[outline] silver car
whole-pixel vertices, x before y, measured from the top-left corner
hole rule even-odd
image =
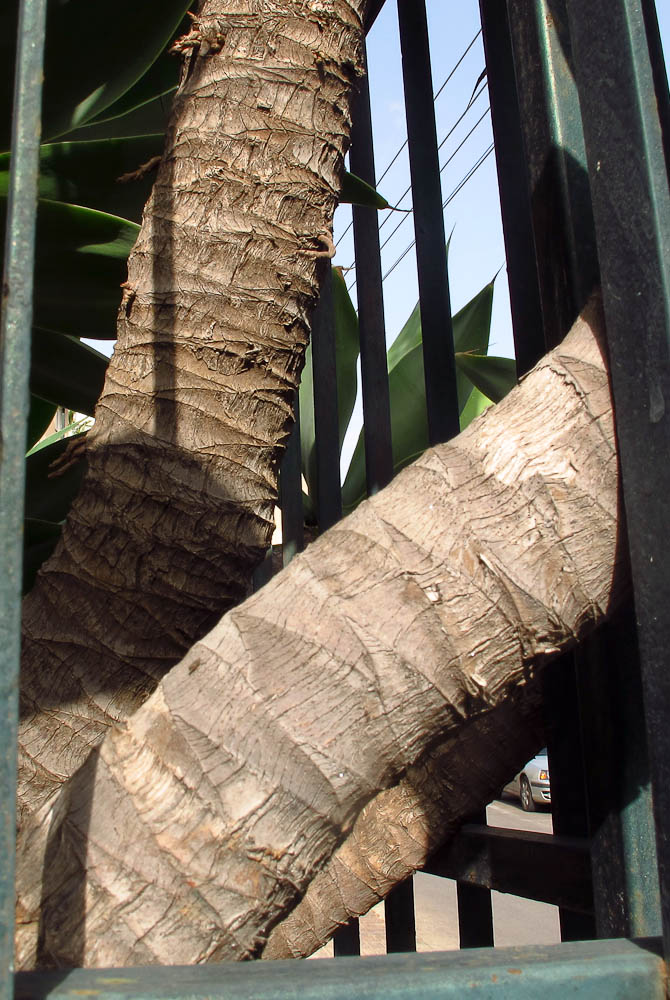
[[[536,754],[503,790],[503,794],[508,794],[520,799],[522,810],[530,812],[535,811],[538,805],[551,805],[551,798],[547,750],[545,747]]]

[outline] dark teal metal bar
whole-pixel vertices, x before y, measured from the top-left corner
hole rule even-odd
[[[410,168],[421,320],[429,443],[433,446],[460,433],[450,296],[448,280],[442,197],[425,0],[398,0],[398,10]]]
[[[423,871],[471,885],[536,900],[582,912],[588,912],[592,905],[591,882],[591,865],[588,842],[584,839],[559,837],[555,835],[506,829],[479,824],[468,824],[460,829],[459,834],[431,857]]]
[[[597,258],[578,94],[571,67],[571,54],[564,0],[507,0],[519,106],[525,151],[544,330],[545,351],[552,348],[565,336],[598,280]]]
[[[660,942],[620,940],[572,943],[540,948],[508,948],[432,954],[405,953],[369,958],[343,958],[332,960],[231,963],[190,968],[156,967],[109,970],[77,970],[67,973],[19,974],[15,1000],[71,1000],[91,995],[103,1000],[290,1000],[349,1000],[353,997],[364,997],[368,1000],[475,1000],[538,1000],[633,1000],[662,1000],[665,996],[664,965],[658,954]]]
[[[312,321],[312,346],[316,471],[317,487],[316,492],[317,522],[321,533],[333,526],[342,516],[338,414],[337,371],[332,273],[330,267],[322,283],[320,299]]]
[[[345,925],[337,930],[333,936],[333,942],[334,954],[335,958],[360,956],[361,947],[360,936],[360,927],[358,918],[354,918]]]
[[[670,956],[670,765],[668,731],[670,712],[670,676],[666,665],[670,640],[670,543],[667,500],[670,486],[670,193],[659,107],[667,106],[667,94],[656,94],[660,76],[654,75],[643,10],[638,0],[593,0],[588,4],[568,0],[569,21],[584,129],[600,265],[637,624],[654,804],[665,954]]]
[[[548,738],[555,832],[591,837],[595,927],[588,917],[561,910],[563,937],[639,935],[659,932],[652,889],[654,844],[649,835],[648,798],[631,777],[645,772],[645,748],[636,735],[643,726],[642,714],[635,715],[635,699],[618,703],[611,697],[612,677],[638,671],[636,646],[628,646],[625,655],[604,629],[602,635],[589,641],[575,658],[576,674],[569,658],[553,665],[545,685],[545,698],[550,710]],[[565,0],[507,0],[528,173],[545,343],[550,348],[563,336],[600,276],[580,103],[587,98],[575,79],[573,45]],[[599,35],[591,34],[587,45],[611,58],[609,30],[602,21]],[[539,341],[524,355],[531,358],[542,349]],[[597,98],[594,114],[599,117],[603,93]],[[625,268],[627,260],[622,244],[617,248]],[[581,745],[587,746],[585,775]],[[618,762],[616,776],[612,772],[612,759]],[[511,259],[510,268],[519,268],[518,261]],[[625,102],[623,89],[615,99]],[[603,660],[605,645],[611,652]]]
[[[380,249],[378,211],[374,208],[353,205],[353,225],[356,268],[358,311],[360,338],[361,385],[364,419],[364,435],[367,493],[371,496],[389,483],[393,475],[393,459],[390,414],[390,401],[386,354],[386,342]],[[358,93],[353,103],[350,161],[351,171],[374,187],[376,183],[369,88],[366,75],[360,82]]]
[[[586,733],[585,757],[593,765],[586,770],[593,885],[593,899],[598,937],[652,937],[661,934],[660,905],[655,837],[636,625],[631,602],[599,635],[599,642],[589,644],[586,654],[590,662],[580,676],[580,698],[595,708]]]
[[[415,908],[413,885],[413,878],[411,877],[395,887],[385,899],[385,933],[387,953],[404,952],[416,952],[416,931]]]
[[[460,948],[471,948],[492,947],[494,943],[494,933],[493,914],[491,893],[487,887],[474,884],[466,880],[458,880],[457,885],[457,905]],[[486,810],[483,809],[470,817],[469,822],[479,824],[485,828],[487,823]]]
[[[524,147],[507,7],[498,0],[480,0],[480,10],[497,169],[507,265],[506,269],[513,326],[517,374],[526,374],[545,354],[542,314]]]
[[[11,970],[13,966],[16,757],[20,639],[20,602],[22,575],[22,524],[32,309],[33,267],[46,0],[23,0],[19,15],[12,136],[12,166],[9,193],[0,325],[0,407],[1,429],[0,486],[0,537],[2,541],[2,564],[0,570],[0,795],[2,806],[0,846],[0,995],[5,1000],[12,996]]]
[[[287,444],[280,468],[279,487],[279,502],[282,514],[282,563],[285,567],[296,554],[304,548],[304,520],[301,479],[300,417],[299,410],[299,398],[296,391],[294,405],[295,423]]]

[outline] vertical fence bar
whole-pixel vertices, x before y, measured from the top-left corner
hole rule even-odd
[[[516,359],[518,375],[526,374],[539,360],[545,352],[542,315],[529,191],[526,175],[526,164],[507,8],[500,0],[480,0],[480,10],[499,188]]]
[[[378,218],[376,209],[353,206],[353,221],[360,342],[360,352],[367,493],[371,495],[388,484],[393,475],[393,461],[382,283],[382,276]],[[366,75],[362,80],[352,108],[352,143],[350,153],[351,171],[374,187],[376,183],[369,88],[366,61]],[[358,921],[352,921],[334,937],[335,955],[360,954],[360,933]]]
[[[337,374],[332,274],[329,270],[322,285],[321,295],[312,323],[312,350],[315,442],[316,456],[316,515],[319,532],[326,531],[342,517],[340,470]],[[333,934],[333,947],[335,957],[360,955],[360,931],[358,919],[354,919]]]
[[[416,927],[413,878],[410,878],[396,886],[386,898],[385,903],[385,936],[387,953],[406,952],[416,952]]]
[[[298,552],[302,550],[304,545],[304,520],[301,479],[300,416],[298,392],[296,392],[294,407],[295,424],[287,443],[280,470],[280,495],[279,500],[282,517],[282,565],[286,566]]]
[[[591,684],[594,690],[586,692],[585,702],[597,708],[586,732],[585,758],[595,764],[586,771],[589,809],[594,910],[598,936],[603,938],[626,937],[635,938],[656,937],[661,934],[660,903],[647,745],[634,609],[630,603],[610,622],[594,655],[592,646],[585,653],[594,660],[580,675],[580,697],[586,684]]]
[[[582,728],[580,722],[580,706],[584,714],[585,706],[580,705],[578,675],[585,665],[581,651],[560,658],[549,665],[546,671],[543,686],[546,732],[551,784],[553,831],[558,836],[588,838],[589,825]],[[560,907],[559,914],[562,941],[593,939],[597,933],[593,915]],[[591,760],[588,765],[594,769],[595,761]]]
[[[356,956],[360,956],[361,951],[360,938],[360,928],[358,919],[353,919],[344,926],[340,928],[333,936],[334,957]]]
[[[656,827],[664,947],[666,956],[670,955],[670,755],[668,721],[670,717],[670,676],[666,665],[670,641],[670,537],[666,503],[670,489],[670,193],[658,106],[667,105],[667,94],[658,101],[641,4],[625,0],[616,4],[595,0],[586,5],[567,0],[588,159],[588,167],[598,243],[607,330],[639,642]]]
[[[353,206],[353,221],[358,307],[367,491],[370,496],[388,484],[393,474],[389,392],[387,365],[378,215],[376,209],[358,206]],[[352,142],[350,154],[351,171],[373,186],[376,184],[369,89],[367,75],[362,79],[352,112]]]
[[[329,268],[322,285],[320,298],[312,325],[312,354],[314,378],[314,413],[317,491],[317,519],[320,532],[326,531],[342,517],[339,440],[336,347],[335,338],[332,270]]]
[[[0,495],[0,536],[2,543],[0,638],[0,794],[3,807],[0,847],[0,955],[1,997],[6,1000],[13,996],[14,881],[16,758],[20,640],[20,603],[22,572],[22,529],[24,476],[32,307],[34,245],[46,0],[24,0],[19,12],[12,135],[12,159],[8,204],[0,329],[0,404],[1,426]]]
[[[425,0],[398,0],[398,7],[412,195],[423,346],[429,440],[431,445],[447,440],[460,432],[453,340],[438,152]]]
[[[459,416],[442,200],[427,20],[424,0],[398,0],[398,8],[412,193],[422,332],[429,440],[432,446],[459,433]],[[493,944],[491,898],[488,890],[459,883],[457,887],[461,939],[474,947]]]
[[[493,916],[490,890],[484,887],[457,882],[457,902],[459,929],[459,942],[462,949],[486,947],[494,944]],[[477,819],[482,817],[473,817]]]
[[[598,280],[597,257],[577,88],[572,74],[570,46],[564,0],[507,0],[508,11],[532,216],[543,320],[545,349],[550,349],[562,340]]]
[[[573,73],[571,43],[564,0],[507,0],[508,16],[530,200],[542,316],[542,332],[537,328],[533,347],[523,355],[528,362],[539,355],[543,341],[546,350],[561,340],[598,280],[598,264],[578,93]],[[588,655],[568,655],[548,671],[544,684],[555,833],[585,837],[590,831],[582,742],[594,746],[594,736],[588,732],[599,710],[600,695],[591,679],[577,676],[585,671],[596,670],[598,639],[593,639]],[[560,910],[562,938],[571,939],[594,936],[597,928],[592,917]],[[602,841],[594,841],[594,870],[606,874],[611,885],[624,879],[619,859],[600,850]],[[589,770],[596,772],[596,757],[588,761]],[[598,757],[601,766],[607,768],[603,756]]]

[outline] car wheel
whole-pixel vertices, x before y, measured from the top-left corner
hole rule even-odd
[[[532,812],[536,810],[536,804],[533,798],[530,784],[526,776],[522,774],[520,781],[520,797],[522,809],[527,812]]]

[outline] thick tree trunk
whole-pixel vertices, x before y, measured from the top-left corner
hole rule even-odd
[[[118,339],[87,446],[88,472],[57,549],[25,603],[19,751],[20,851],[29,874],[17,912],[21,953],[36,955],[41,871],[49,862],[48,834],[53,797],[114,723],[129,718],[163,675],[248,589],[252,569],[267,547],[273,528],[277,462],[287,433],[325,250],[322,235],[329,233],[348,141],[350,90],[361,66],[361,0],[203,0],[192,32],[179,44],[187,59],[168,131],[164,157],[133,253],[118,322]]]
[[[335,931],[353,918],[365,914],[397,885],[426,864],[432,853],[458,832],[463,821],[500,793],[504,779],[519,771],[542,743],[541,685],[531,679],[499,707],[462,724],[446,742],[427,752],[418,763],[410,767],[398,784],[377,794],[362,810],[349,836],[311,883],[298,905],[273,930],[262,953],[262,959],[300,958],[311,954],[331,938]]]
[[[617,604],[628,587],[624,545],[619,537],[616,453],[606,370],[594,330],[601,325],[596,304],[565,341],[507,399],[452,443],[431,450],[380,494],[319,540],[262,591],[233,611],[191,650],[127,724],[115,727],[55,801],[41,890],[31,885],[31,851],[25,844],[19,875],[27,921],[34,920],[34,896],[41,891],[40,933],[26,923],[21,960],[30,962],[37,937],[42,960],[66,965],[196,961],[255,955],[262,949],[270,929],[287,913],[352,829],[364,807],[404,780],[421,801],[420,768],[448,767],[444,785],[455,790],[439,818],[451,825],[506,779],[514,752],[493,757],[478,739],[466,760],[455,751],[460,732],[514,730],[528,711],[524,690],[546,660],[582,637]],[[424,802],[426,840],[435,836],[430,807]],[[472,796],[463,793],[463,781],[473,784]]]
[[[130,716],[164,674],[248,589],[251,571],[267,547],[273,528],[277,462],[291,424],[293,399],[308,336],[308,317],[316,299],[318,273],[341,179],[349,129],[349,94],[361,64],[361,0],[204,0],[192,32],[180,45],[187,59],[168,133],[165,155],[129,266],[129,277],[119,315],[118,340],[87,447],[88,472],[58,548],[25,603],[21,703],[19,814],[24,831],[31,815],[41,822],[53,791],[79,767],[113,722]]]

